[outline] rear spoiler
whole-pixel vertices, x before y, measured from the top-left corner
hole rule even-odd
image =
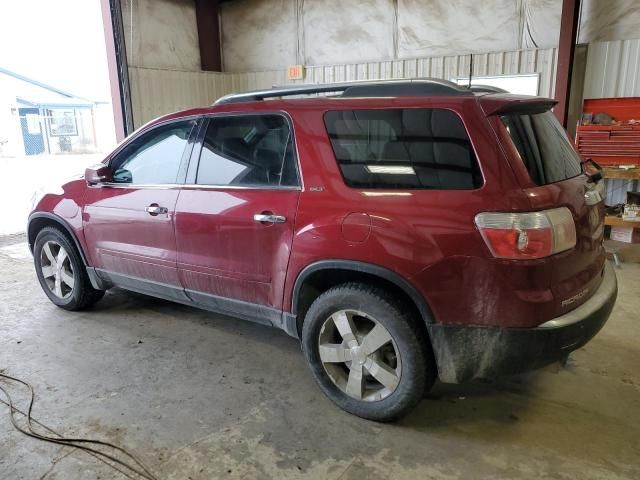
[[[551,109],[557,104],[557,101],[549,98],[518,95],[503,95],[498,94],[494,95],[484,95],[478,98],[481,107],[487,116],[498,115],[502,115],[511,113],[528,114],[542,113]]]

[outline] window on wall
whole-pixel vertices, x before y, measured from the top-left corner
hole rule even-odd
[[[49,133],[51,137],[70,136],[77,136],[78,134],[76,115],[75,110],[59,109],[52,110],[47,110],[47,114],[49,127]]]
[[[333,111],[325,113],[325,123],[337,161],[345,181],[349,186],[364,188],[422,189],[475,189],[482,185],[481,173],[467,133],[461,119],[452,111],[441,109],[382,109],[378,110],[355,110]]]
[[[113,171],[113,178],[115,183],[139,184],[171,184],[176,183],[185,148],[195,121],[180,121],[159,126],[133,140],[113,159],[110,165]]]
[[[505,75],[472,77],[471,81],[471,85],[483,85],[497,87],[514,94],[538,96],[539,92],[539,82],[540,78],[539,74],[525,74],[523,75]],[[469,77],[459,77],[451,80],[460,85],[465,86],[469,85]]]
[[[239,115],[237,116],[223,116],[210,118],[204,139],[197,172],[196,183],[204,185],[226,186],[286,187],[298,185],[292,135],[288,122],[282,115]]]

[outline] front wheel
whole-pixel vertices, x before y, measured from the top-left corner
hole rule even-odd
[[[34,262],[37,276],[43,290],[53,304],[67,310],[80,310],[94,304],[102,298],[104,291],[93,289],[80,256],[76,248],[61,231],[53,227],[45,227],[37,235],[34,247]]]
[[[384,291],[361,284],[345,284],[330,289],[318,297],[307,312],[302,330],[302,346],[307,361],[317,382],[325,394],[342,409],[364,418],[379,421],[392,421],[408,413],[422,398],[426,388],[430,388],[435,378],[435,367],[429,354],[428,341],[416,326],[413,318],[402,310]]]

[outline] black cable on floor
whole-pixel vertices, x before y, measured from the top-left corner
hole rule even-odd
[[[30,392],[30,399],[29,406],[26,416],[28,429],[25,429],[19,425],[13,413],[20,412],[14,405],[11,397],[6,388],[0,385],[0,389],[6,397],[10,411],[10,416],[11,422],[15,429],[24,434],[33,438],[52,443],[76,448],[87,452],[95,456],[112,461],[130,471],[147,480],[158,480],[140,460],[123,448],[105,441],[80,438],[51,437],[37,433],[32,426],[33,421],[31,416],[35,398],[34,388],[28,383],[20,379],[1,373],[0,378],[19,383],[27,387]],[[87,444],[103,446],[118,451],[133,461],[135,465],[119,459],[114,456],[91,447],[81,444]],[[116,468],[108,462],[105,463]]]

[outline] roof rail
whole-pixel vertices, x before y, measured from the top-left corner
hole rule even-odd
[[[469,95],[471,90],[445,80],[428,78],[412,79],[373,80],[319,84],[302,84],[231,94],[222,97],[213,104],[215,105],[263,100],[268,98],[272,98],[323,93],[341,93],[343,97],[419,96],[450,95]]]

